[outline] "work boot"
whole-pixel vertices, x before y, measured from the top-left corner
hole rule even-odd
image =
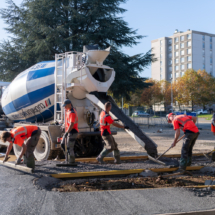
[[[75,157],[71,155],[69,155],[68,158],[68,164],[76,166],[78,165],[75,163]]]
[[[105,164],[104,160],[103,162],[104,157],[108,155],[112,150],[107,150],[109,149],[104,148],[98,157],[96,158],[99,163],[101,164]]]
[[[34,156],[32,156],[26,159],[26,163],[27,167],[34,169],[35,169],[35,161]]]
[[[186,170],[187,163],[187,159],[181,158],[179,162],[180,166],[180,168],[186,167],[183,169]]]
[[[188,157],[187,162],[187,166],[191,166],[192,162],[192,157]]]
[[[115,157],[114,163],[117,164],[121,164],[120,155],[120,153],[118,149],[115,149],[113,153],[114,159]]]
[[[116,164],[121,164],[120,156],[116,156],[114,162]]]

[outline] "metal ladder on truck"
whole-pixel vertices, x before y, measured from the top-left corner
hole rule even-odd
[[[64,54],[55,54],[55,86],[54,105],[54,122],[63,123],[64,123],[65,113],[64,109],[65,108],[61,107],[63,103],[66,98],[66,55]]]

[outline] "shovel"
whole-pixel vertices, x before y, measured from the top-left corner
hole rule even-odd
[[[168,152],[172,147],[172,144],[165,152],[160,155],[157,159],[152,157],[149,155],[148,156],[149,160],[151,160],[159,164],[166,166],[167,165],[163,162],[159,160],[162,156]],[[179,139],[178,139],[176,143],[177,143],[182,139],[183,139],[185,135],[184,135]]]

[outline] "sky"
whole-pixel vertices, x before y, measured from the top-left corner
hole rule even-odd
[[[140,40],[138,45],[133,47],[126,47],[122,48],[122,51],[129,55],[133,55],[141,53],[146,53],[151,47],[151,41],[155,39],[167,36],[172,36],[176,28],[180,31],[185,31],[188,29],[210,33],[215,34],[215,29],[214,25],[215,21],[215,15],[214,11],[215,5],[215,1],[213,0],[154,0],[129,0],[125,3],[120,6],[128,11],[121,15],[131,28],[138,30],[137,33],[146,37]],[[7,39],[8,35],[4,28],[6,26],[0,17],[0,40]],[[151,77],[151,68],[150,66],[141,73],[141,77]],[[5,0],[1,0],[0,8],[5,8],[6,6]],[[14,0],[15,3],[19,5],[23,0]]]

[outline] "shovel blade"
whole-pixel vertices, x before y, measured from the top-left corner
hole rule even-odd
[[[162,165],[166,166],[166,164],[165,163],[154,158],[149,155],[148,154],[148,159]]]

